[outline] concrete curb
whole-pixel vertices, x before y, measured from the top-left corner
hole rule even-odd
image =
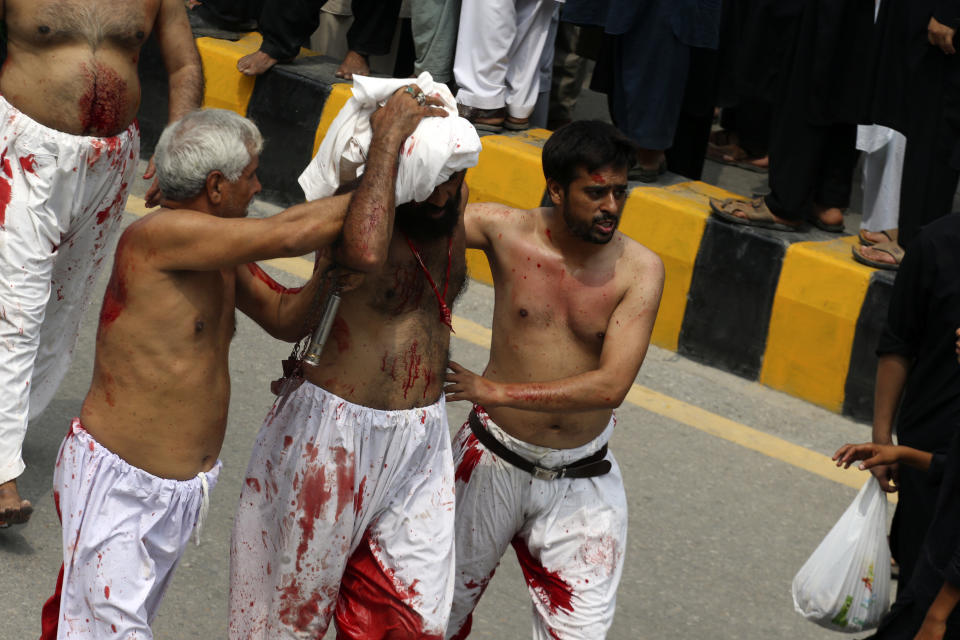
[[[653,338],[655,344],[858,419],[870,419],[876,363],[874,352],[884,320],[894,277],[854,263],[849,254],[856,237],[837,238],[820,232],[792,233],[769,231],[725,223],[709,216],[709,199],[735,195],[701,182],[680,182],[667,186],[637,186],[630,192],[620,227],[624,233],[657,252],[666,264],[666,285]],[[350,95],[350,85],[332,77],[338,61],[305,50],[293,64],[279,66],[255,80],[236,71],[238,58],[259,48],[260,35],[248,34],[235,41],[197,38],[206,80],[204,106],[230,109],[254,119],[268,140],[259,167],[266,198],[285,206],[303,199],[296,179],[315,152],[334,117]],[[520,134],[485,136],[479,165],[467,173],[471,201],[497,201],[519,208],[534,208],[543,202],[545,185],[540,164],[541,148],[550,131],[532,130]],[[141,75],[149,101],[142,106],[140,116],[144,151],[149,155],[166,119],[166,81],[159,53],[148,47],[141,58]],[[482,251],[468,251],[468,267],[473,278],[492,284],[491,272]]]

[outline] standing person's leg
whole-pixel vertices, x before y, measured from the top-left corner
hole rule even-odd
[[[861,246],[852,248],[856,260],[878,265],[888,264],[895,265],[900,251],[897,242],[901,179],[906,138],[900,133],[879,125],[858,126],[858,148],[864,151],[863,172],[863,215],[859,233]]]
[[[264,38],[259,50],[242,57],[237,64],[237,68],[246,75],[260,75],[279,62],[287,62],[296,57],[302,45],[306,43],[319,24],[319,11],[325,0],[266,0],[259,17],[258,29]]]
[[[481,445],[470,430],[469,423],[464,423],[454,439],[454,456],[456,483],[456,565],[454,598],[446,638],[467,638],[472,625],[472,613],[492,577],[505,551],[523,523],[523,497],[530,482],[530,475],[499,458]]]
[[[663,172],[663,151],[672,145],[678,121],[689,69],[691,48],[681,42],[675,35],[662,10],[659,8],[625,34],[613,37],[613,86],[609,101],[615,125],[640,146],[639,166],[630,176],[644,182],[654,182]]]
[[[554,65],[555,43],[559,21],[560,4],[556,4],[549,24],[548,34],[541,53],[538,65],[538,80],[539,88],[534,109],[529,118],[528,126],[536,128],[545,128],[547,124],[550,105],[552,70]],[[508,128],[515,130],[527,128],[513,118],[508,118],[505,124]]]
[[[401,0],[352,0],[351,7],[354,19],[347,33],[349,51],[335,73],[337,77],[351,79],[353,75],[370,75],[369,59],[370,55],[383,55],[389,53],[400,10]]]
[[[518,0],[516,4],[517,16],[517,29],[514,41],[508,51],[507,69],[504,78],[506,90],[505,100],[507,108],[506,128],[520,129],[526,128],[540,92],[540,78],[543,54],[546,48],[550,48],[548,54],[552,54],[553,38],[556,32],[550,26],[555,7],[553,0]],[[548,74],[552,63],[552,55],[546,66]]]
[[[809,216],[820,170],[819,163],[823,155],[825,128],[811,124],[802,105],[802,99],[797,100],[787,97],[781,104],[774,106],[772,111],[769,153],[770,163],[769,174],[770,194],[764,197],[764,202],[775,216],[792,224],[800,224]]]
[[[835,232],[843,232],[843,213],[849,206],[852,189],[853,175],[859,153],[856,147],[856,124],[838,123],[826,127],[822,156],[817,164],[820,172],[816,189],[813,195],[814,210],[810,222],[824,230]]]
[[[560,21],[555,42],[555,51],[551,82],[551,101],[548,116],[548,128],[555,129],[572,121],[574,107],[583,87],[588,69],[588,60],[576,53],[580,30],[579,26]]]
[[[507,57],[517,33],[517,8],[514,0],[463,0],[461,11],[454,67],[455,80],[459,88],[456,101],[471,110],[462,110],[465,116],[482,130],[488,125],[494,130],[498,130],[505,118]]]
[[[414,71],[416,76],[425,71],[431,73],[434,80],[445,83],[453,81],[453,67],[456,48],[458,25],[460,13],[460,0],[420,0],[412,4],[411,9],[412,30],[416,57]]]
[[[381,498],[373,503],[378,512],[346,565],[339,591],[335,614],[338,640],[362,640],[373,638],[421,640],[443,638],[449,619],[454,590],[455,550],[454,520],[455,516],[454,473],[445,403],[442,397],[437,403],[421,409],[378,412],[391,416],[383,421],[397,432],[390,453],[377,461],[381,467],[394,469],[394,475]],[[392,417],[402,414],[408,416],[400,421]]]

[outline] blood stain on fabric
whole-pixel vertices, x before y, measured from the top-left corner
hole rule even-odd
[[[293,440],[291,436],[288,435],[284,437],[282,446],[284,450],[288,448],[292,444]]]
[[[525,542],[520,537],[516,537],[510,542],[514,548],[526,582],[529,587],[536,595],[540,601],[554,615],[560,610],[570,612],[574,611],[572,604],[573,589],[557,572],[548,570],[535,560]]]
[[[29,155],[19,158],[19,160],[22,170],[27,173],[35,174],[35,171],[37,164],[34,153]]]
[[[473,471],[481,459],[483,452],[476,437],[471,433],[468,437],[465,444],[466,448],[463,454],[461,461],[456,470],[455,475],[455,481],[469,482]]]
[[[109,585],[108,585],[104,587],[104,595],[106,599],[110,599],[110,589]]]
[[[313,537],[316,523],[332,495],[332,489],[327,486],[324,466],[305,469],[301,480],[301,487],[297,499],[297,510],[300,515],[298,522],[301,532],[300,540],[296,554],[296,572],[302,571],[302,564],[303,558]]]
[[[365,491],[366,477],[364,477],[361,481],[356,493],[354,497],[354,510],[355,514],[360,514],[362,510]]]
[[[261,491],[261,487],[258,479],[249,477],[245,479],[245,484],[258,493],[262,492]]]

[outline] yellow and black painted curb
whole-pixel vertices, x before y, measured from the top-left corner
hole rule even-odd
[[[894,276],[854,263],[849,255],[856,237],[829,239],[822,232],[798,233],[775,232],[726,223],[709,216],[709,199],[735,195],[702,182],[682,182],[668,186],[634,187],[627,200],[619,229],[659,254],[666,268],[666,284],[653,336],[653,343],[857,419],[870,419],[876,364],[874,351],[884,322]],[[240,57],[258,49],[261,36],[249,33],[236,41],[197,38],[206,76],[204,106],[230,109],[254,119],[268,140],[258,169],[266,197],[284,205],[303,199],[296,179],[316,151],[332,121],[350,95],[350,86],[332,77],[337,62],[305,50],[293,65],[280,65],[256,79],[241,75],[235,66]],[[519,134],[485,136],[479,164],[467,173],[471,202],[496,201],[525,210],[541,205],[546,185],[540,165],[541,148],[551,132],[533,129]],[[145,151],[149,154],[166,120],[166,82],[161,60],[155,49],[140,58],[146,97],[140,115]],[[467,257],[471,277],[492,284],[492,276],[484,254],[471,250]]]

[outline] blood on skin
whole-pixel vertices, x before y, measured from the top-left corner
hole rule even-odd
[[[119,131],[123,126],[127,110],[126,105],[127,84],[113,69],[99,62],[95,62],[92,68],[85,63],[80,65],[80,72],[88,87],[78,101],[79,117],[83,133],[97,135],[111,135]]]
[[[514,548],[526,582],[531,591],[535,593],[542,604],[547,607],[551,614],[556,614],[560,609],[569,612],[574,612],[572,604],[573,588],[560,577],[559,573],[545,569],[540,562],[534,559],[525,542],[519,536],[510,541]]]
[[[349,327],[342,317],[338,316],[335,320],[331,329],[331,337],[336,341],[338,352],[342,353],[350,348],[350,332]]]
[[[595,184],[606,184],[606,180],[600,174],[596,173],[591,173],[590,177]]]
[[[272,290],[282,294],[294,294],[302,290],[302,287],[287,288],[277,282],[272,278],[260,267],[255,263],[248,263],[247,266],[248,270],[256,277],[267,285]]]
[[[101,310],[100,319],[100,330],[105,329],[117,319],[125,307],[127,294],[126,288],[123,276],[118,267],[115,267],[114,272],[111,276],[104,298]],[[117,257],[118,262],[120,255],[120,251],[118,246]]]
[[[423,640],[440,640],[443,635],[424,633],[422,618],[411,605],[421,596],[416,590],[417,580],[406,586],[397,577],[393,569],[383,567],[371,550],[373,543],[366,534],[348,561],[341,582],[335,615],[339,638],[375,638],[408,637]]]
[[[469,482],[473,471],[481,459],[483,452],[475,435],[471,433],[467,438],[465,445],[466,449],[463,454],[461,461],[455,472],[455,481]]]
[[[422,355],[417,353],[418,346],[418,342],[414,341],[411,346],[406,355],[407,365],[407,377],[402,386],[405,399],[409,390],[411,390],[420,376],[420,366],[422,359]]]

